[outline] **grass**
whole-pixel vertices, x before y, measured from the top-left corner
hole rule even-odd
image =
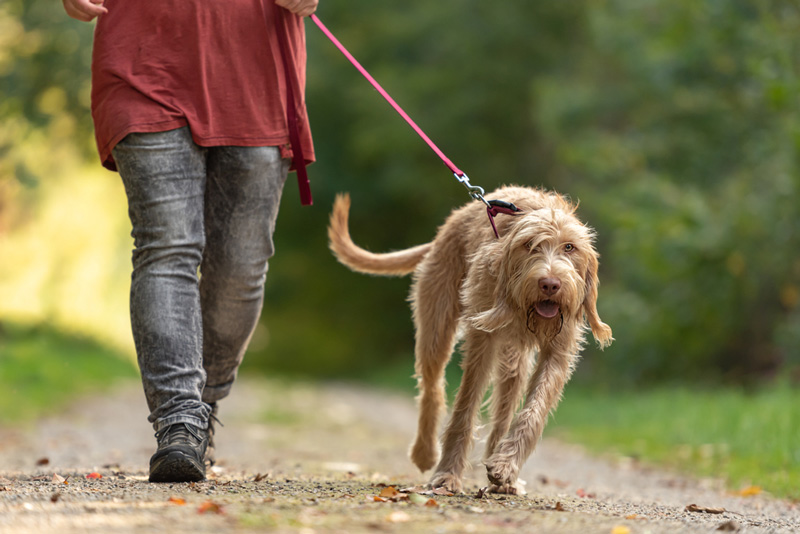
[[[800,498],[800,391],[784,384],[749,392],[728,388],[702,390],[665,386],[639,391],[598,392],[579,386],[570,386],[546,432],[585,445],[593,452],[625,455],[697,476],[723,478],[733,490],[749,486],[757,486],[778,497]]]
[[[129,358],[114,352],[93,341],[54,330],[43,326],[29,327],[4,322],[0,324],[0,424],[20,423],[54,412],[79,395],[110,389],[119,379],[130,379],[138,376],[134,365]]]

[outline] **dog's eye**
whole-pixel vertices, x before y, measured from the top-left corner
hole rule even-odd
[[[577,248],[573,245],[574,244],[568,243],[564,245],[564,250],[568,253],[574,252],[576,249]]]

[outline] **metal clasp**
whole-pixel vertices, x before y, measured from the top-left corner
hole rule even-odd
[[[455,178],[466,187],[470,195],[473,199],[478,200],[484,203],[487,207],[491,207],[487,200],[484,197],[485,191],[482,187],[470,184],[469,178],[466,173],[462,173],[462,175],[457,174],[459,173],[454,173]]]

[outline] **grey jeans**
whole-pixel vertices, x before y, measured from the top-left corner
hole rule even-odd
[[[132,328],[146,399],[151,413],[149,419],[156,431],[180,421],[206,428],[211,404],[227,396],[261,312],[268,260],[274,252],[272,237],[289,161],[281,159],[278,147],[199,147],[193,141],[188,127],[164,132],[127,135],[112,151],[126,190],[134,244],[130,305]]]

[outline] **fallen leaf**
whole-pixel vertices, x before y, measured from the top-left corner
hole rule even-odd
[[[616,525],[618,526],[614,526],[611,530],[611,534],[630,534],[631,530],[629,527],[622,525]]]
[[[484,498],[488,490],[488,486],[486,487],[481,487],[478,491],[475,498],[480,499]]]
[[[224,514],[224,510],[221,505],[212,501],[205,501],[198,507],[197,512],[200,514],[210,513],[214,513],[219,515]]]
[[[401,511],[394,511],[387,516],[387,521],[394,523],[406,522],[410,521],[411,517],[408,513]]]
[[[102,475],[96,472],[93,472],[88,474],[86,476],[87,479],[101,479],[102,477]]]
[[[56,503],[59,499],[61,495],[60,493],[55,493],[51,496],[50,500],[52,503]]]
[[[416,493],[411,493],[409,494],[408,495],[409,501],[414,504],[426,504],[429,500],[429,498],[423,495]]]
[[[423,486],[417,485],[419,486],[408,487],[397,490],[402,493],[409,493],[428,494],[432,494],[433,491]]]
[[[168,502],[175,505],[185,505],[186,503],[185,499],[173,496],[168,499]]]
[[[720,524],[716,529],[717,531],[736,532],[740,530],[741,526],[734,520],[730,520]]]
[[[431,498],[424,503],[424,506],[429,507],[437,507],[439,506],[438,503],[435,499]]]
[[[62,484],[66,482],[66,479],[57,474],[53,474],[53,476],[51,480],[52,483],[57,484]]]
[[[761,486],[749,486],[735,492],[736,495],[744,497],[748,497],[758,495],[763,492]]]
[[[48,465],[50,462],[49,458],[45,457],[44,457],[37,460],[36,463],[37,466],[41,466]]]
[[[263,475],[259,473],[257,474],[256,474],[253,481],[255,482],[259,482],[269,477],[271,475],[268,473]]]
[[[389,499],[384,498],[377,496],[373,496],[372,499],[373,502],[389,502]],[[368,499],[369,501],[369,496]]]
[[[727,511],[723,508],[717,508],[705,507],[699,506],[695,504],[691,504],[686,506],[685,510],[689,512],[694,512],[714,514],[721,514]]]
[[[433,495],[448,496],[452,496],[455,494],[445,488],[441,487],[432,490]]]
[[[566,511],[561,502],[557,502],[554,507],[554,510],[557,511],[563,512]]]
[[[380,492],[379,496],[385,498],[392,498],[400,495],[400,493],[395,486],[386,486]]]

